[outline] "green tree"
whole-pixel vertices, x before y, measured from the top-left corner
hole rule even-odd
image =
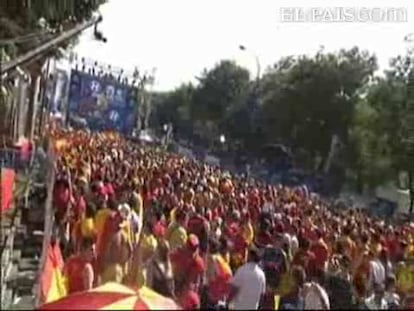
[[[191,84],[185,84],[174,90],[174,91],[162,94],[157,94],[154,99],[153,115],[156,116],[156,122],[159,126],[163,126],[164,124],[171,123],[174,125],[174,131],[182,136],[186,137],[188,133],[191,133],[193,124],[191,114],[191,107],[195,90],[194,86]]]
[[[410,210],[412,213],[414,206],[414,54],[410,52],[406,55],[397,57],[391,61],[391,69],[386,72],[386,83],[383,83],[383,87],[377,91],[376,96],[370,103],[379,112],[381,117],[379,122],[383,135],[386,136],[388,145],[391,150],[391,157],[393,168],[398,172],[403,171],[408,173],[410,197]]]
[[[301,147],[306,150],[312,162],[319,155],[326,161],[329,153],[332,136],[337,135],[343,144],[348,145],[348,131],[353,119],[355,105],[360,96],[361,90],[371,78],[377,67],[376,60],[374,56],[365,51],[360,51],[357,47],[350,50],[342,50],[337,53],[317,53],[314,57],[302,56],[282,59],[268,74],[263,77],[262,86],[263,107],[265,119],[266,137],[269,142],[280,142],[290,144],[297,148]]]
[[[381,91],[385,94],[392,95],[387,81],[380,79],[370,86],[367,96],[359,101],[356,107],[354,118],[350,132],[350,144],[348,156],[350,157],[348,163],[351,170],[351,181],[356,181],[357,188],[361,193],[364,189],[364,185],[372,189],[395,178],[395,173],[392,168],[392,162],[391,149],[388,143],[387,133],[382,130],[382,114],[372,104],[376,100],[376,94]]]
[[[196,130],[198,128],[201,135],[206,134],[211,139],[223,132],[229,135],[237,135],[237,127],[230,127],[236,131],[230,131],[230,129],[226,124],[233,114],[237,113],[246,103],[250,80],[248,71],[231,61],[222,61],[212,69],[203,73],[199,80],[199,84],[196,89],[194,95],[191,108],[191,116],[193,120],[197,122]]]

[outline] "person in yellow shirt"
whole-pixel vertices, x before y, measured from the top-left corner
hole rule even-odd
[[[97,204],[100,204],[100,209],[96,213],[94,219],[95,228],[96,234],[96,247],[98,251],[98,255],[102,256],[104,255],[99,252],[103,252],[104,246],[108,242],[107,240],[108,238],[106,230],[107,224],[111,218],[116,212],[115,210],[109,207],[114,207],[114,205],[108,205],[108,202],[106,200],[102,200]],[[97,258],[100,259],[102,258]]]
[[[145,224],[143,230],[141,238],[142,239],[141,243],[139,247],[139,254],[136,258],[132,264],[137,267],[135,274],[136,279],[135,280],[137,286],[144,286],[148,285],[148,264],[153,257],[158,246],[158,241],[152,233],[151,227],[149,224]]]
[[[249,213],[245,213],[247,214],[245,215],[242,227],[242,234],[244,238],[247,242],[249,246],[251,245],[254,240],[254,230]]]
[[[399,291],[403,293],[407,293],[413,290],[414,290],[414,279],[412,276],[414,273],[414,265],[412,264],[408,264],[404,262],[400,262],[397,266],[396,271],[397,286],[398,290]]]
[[[94,221],[95,223],[95,228],[97,236],[98,242],[102,234],[105,224],[106,221],[112,212],[112,210],[110,209],[105,201],[101,202],[102,206],[96,213]]]
[[[172,251],[185,245],[187,241],[187,232],[185,228],[186,226],[187,220],[187,216],[185,212],[179,209],[176,213],[175,217],[175,221],[171,223],[168,229],[167,234],[167,239],[170,245],[170,248]]]

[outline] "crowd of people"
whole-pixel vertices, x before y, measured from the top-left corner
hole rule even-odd
[[[185,309],[207,308],[212,309],[397,309],[408,305],[413,285],[411,259],[414,254],[414,229],[410,225],[394,226],[377,219],[368,218],[361,209],[333,210],[319,197],[304,187],[289,188],[279,185],[269,185],[253,179],[235,176],[228,172],[167,152],[159,146],[146,146],[131,142],[114,133],[91,133],[69,130],[55,130],[53,134],[57,156],[57,174],[53,203],[66,261],[64,270],[69,282],[69,294],[89,289],[109,281],[118,282],[133,286],[148,286],[164,296],[171,297]]]

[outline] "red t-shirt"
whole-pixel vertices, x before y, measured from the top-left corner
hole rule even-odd
[[[63,186],[59,186],[54,189],[53,198],[53,203],[57,210],[58,217],[64,217],[62,216],[66,213],[68,206],[68,205],[71,199],[71,195],[69,189]]]
[[[181,294],[178,299],[179,304],[183,307],[184,310],[192,310],[197,309],[200,305],[200,299],[197,293],[192,290],[187,290],[182,293]]]
[[[190,233],[194,234],[198,237],[200,238],[205,232],[206,230],[206,220],[202,217],[198,215],[193,215],[188,221],[187,228],[187,232]]]
[[[233,222],[226,227],[225,232],[228,237],[232,239],[236,236],[240,229],[239,225],[237,223]]]
[[[69,258],[64,268],[66,277],[68,278],[68,294],[72,294],[78,292],[86,290],[84,285],[83,272],[86,266],[89,262],[78,255],[74,255]]]
[[[233,247],[234,252],[238,253],[242,253],[247,249],[248,245],[247,241],[245,239],[241,233],[239,233],[234,237],[233,241],[234,249]]]
[[[315,255],[314,260],[312,260],[310,264],[311,264],[313,268],[320,269],[324,269],[325,264],[328,260],[329,255],[329,251],[327,246],[326,244],[322,239],[311,246],[310,251],[311,252]]]
[[[202,275],[205,269],[205,264],[203,258],[197,254],[197,255],[193,256],[185,249],[178,249],[171,254],[171,259],[174,270],[174,273],[182,274],[181,277],[190,283],[195,283],[198,277]]]
[[[268,232],[259,232],[256,239],[257,244],[259,244],[263,246],[271,244],[273,244],[273,239],[272,235]]]
[[[105,191],[108,196],[114,195],[115,193],[114,188],[111,183],[106,183],[104,187]]]
[[[162,237],[165,236],[167,229],[167,228],[163,222],[161,221],[159,221],[155,223],[152,229],[154,236],[158,237]]]
[[[315,256],[312,252],[308,251],[299,250],[295,255],[292,261],[292,265],[297,265],[301,266],[308,272],[311,267],[311,263],[315,260]]]
[[[318,238],[316,234],[313,229],[308,228],[304,228],[303,230],[303,234],[304,238],[311,242],[314,242],[318,240]]]
[[[73,210],[74,214],[74,216],[75,220],[79,220],[82,214],[85,213],[86,209],[86,203],[83,197],[84,196],[80,196],[77,200]]]
[[[200,250],[205,251],[207,247],[208,241],[208,234],[207,221],[204,217],[197,215],[195,215],[189,219],[187,226],[187,233],[196,235],[199,239],[200,243]]]

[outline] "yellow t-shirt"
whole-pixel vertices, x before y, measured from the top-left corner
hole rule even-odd
[[[178,208],[173,208],[170,212],[170,219],[171,223],[174,223],[175,221],[175,217],[177,209]]]
[[[409,264],[405,266],[404,266],[399,269],[398,270],[396,274],[397,278],[397,281],[398,289],[403,292],[406,293],[414,290],[414,264]]]
[[[139,192],[135,192],[136,197],[137,201],[137,203],[134,207],[133,205],[133,209],[141,218],[141,214],[143,209],[143,200],[141,194]]]
[[[122,230],[122,234],[123,234],[126,241],[132,246],[134,241],[134,237],[132,231],[131,225],[130,225],[129,221],[125,220],[121,225]]]
[[[81,221],[81,233],[82,237],[87,238],[85,237],[92,238],[96,235],[94,220],[93,218],[86,218]]]
[[[101,209],[96,213],[95,218],[95,228],[97,233],[99,234],[103,232],[104,226],[107,219],[111,212],[112,211],[108,208],[103,208],[105,209]]]
[[[170,245],[171,250],[184,246],[187,241],[187,233],[185,229],[181,226],[178,226],[171,228],[171,231],[169,235],[168,241]]]
[[[243,225],[243,236],[248,243],[250,246],[254,239],[254,230],[252,225],[249,221],[244,227]]]
[[[289,272],[285,272],[281,277],[279,286],[277,291],[280,296],[284,296],[290,293],[294,287],[295,286],[295,282],[293,277]]]

